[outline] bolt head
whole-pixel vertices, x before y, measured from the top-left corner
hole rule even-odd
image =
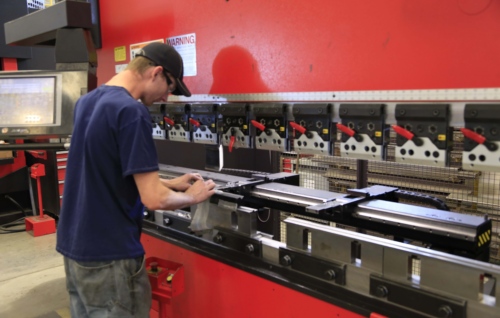
[[[378,297],[383,298],[381,297],[386,297],[388,295],[388,291],[387,287],[383,285],[380,285],[376,287],[375,294]]]
[[[214,240],[213,238],[214,242],[219,244],[223,242],[224,238],[221,234],[217,234],[214,238]]]
[[[284,255],[281,260],[281,264],[285,266],[287,266],[291,265],[292,261],[291,257],[288,255]]]
[[[444,318],[448,318],[452,317],[453,313],[452,309],[447,305],[442,305],[438,310],[439,317]]]
[[[245,247],[245,253],[249,254],[253,254],[255,250],[254,245],[252,244],[247,244]]]
[[[336,274],[334,270],[332,269],[325,271],[324,275],[325,279],[330,280],[332,280],[336,278]]]

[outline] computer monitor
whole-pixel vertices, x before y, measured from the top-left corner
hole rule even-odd
[[[61,116],[60,98],[57,94],[56,84],[57,82],[57,75],[49,76],[26,77],[22,76],[0,77],[0,127],[7,128],[41,126],[53,126],[60,125]]]
[[[11,139],[54,138],[66,138],[72,133],[73,123],[73,112],[77,99],[88,90],[88,74],[84,71],[18,71],[16,72],[0,72],[0,140]]]

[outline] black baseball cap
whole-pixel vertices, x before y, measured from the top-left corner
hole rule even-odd
[[[136,56],[142,56],[152,61],[156,64],[163,67],[163,69],[174,77],[176,82],[176,89],[171,93],[174,95],[182,95],[190,97],[191,93],[183,81],[183,60],[179,53],[171,46],[167,44],[158,42],[152,42],[144,47],[136,53]]]

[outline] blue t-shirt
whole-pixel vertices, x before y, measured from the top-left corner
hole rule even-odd
[[[155,171],[159,170],[157,155],[152,136],[151,118],[145,106],[136,100],[122,87],[104,85],[81,97],[76,104],[74,116],[74,127],[68,156],[62,206],[57,233],[57,251],[70,258],[79,261],[100,261],[141,257],[144,253],[140,238],[144,206],[141,202],[138,190],[132,174]]]

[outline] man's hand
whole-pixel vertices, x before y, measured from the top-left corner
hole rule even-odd
[[[167,210],[173,210],[182,208],[202,202],[215,193],[215,183],[211,180],[204,181],[200,175],[195,173],[187,174],[171,180],[160,179],[159,175],[156,171],[134,174],[134,179],[138,188],[142,203],[150,210],[156,210],[160,209]]]
[[[184,192],[185,191],[191,187],[193,183],[199,180],[203,180],[202,176],[200,174],[196,173],[188,173],[176,178],[169,180],[162,179],[162,184],[171,189],[176,191],[180,191]]]
[[[204,201],[215,193],[215,188],[216,184],[211,179],[206,181],[202,180],[199,180],[194,183],[185,193],[188,195],[192,196],[195,202],[198,203]]]

